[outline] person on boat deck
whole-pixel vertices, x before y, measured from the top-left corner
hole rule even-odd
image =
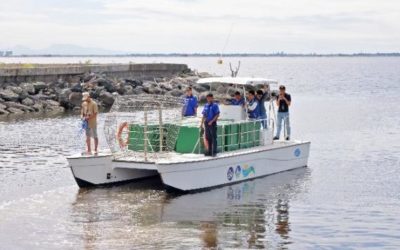
[[[260,116],[260,106],[255,96],[255,92],[254,90],[250,90],[248,93],[247,108],[247,112],[250,119],[258,119]]]
[[[202,118],[201,125],[205,132],[205,137],[208,143],[208,151],[206,146],[206,150],[205,155],[208,156],[216,156],[217,152],[217,121],[219,117],[220,112],[218,104],[214,102],[213,95],[212,93],[209,93],[206,98],[207,98],[207,102],[202,112],[203,117]]]
[[[185,105],[184,103],[183,112],[183,116],[187,117],[188,116],[195,116],[197,115],[198,101],[196,96],[193,96],[191,87],[188,87],[186,90]]]
[[[245,102],[243,97],[242,97],[240,92],[238,91],[237,90],[234,94],[234,98],[230,100],[229,104],[232,105],[240,106],[244,106]]]
[[[259,114],[259,118],[264,129],[267,129],[267,114],[265,106],[265,103],[268,96],[268,91],[264,86],[264,89],[261,89],[257,90],[256,95],[257,100],[259,104],[259,109],[260,113]]]
[[[87,121],[86,132],[86,137],[87,153],[91,155],[91,138],[95,139],[94,140],[94,151],[96,155],[98,151],[98,144],[97,125],[97,121],[98,107],[95,101],[92,100],[88,92],[84,92],[82,96],[81,118]]]
[[[290,126],[289,113],[289,107],[291,104],[291,95],[287,93],[286,92],[286,87],[282,84],[279,88],[279,95],[277,98],[276,103],[278,107],[277,120],[277,132],[275,138],[274,136],[274,140],[279,140],[282,126],[282,121],[284,121],[286,129],[286,140],[290,140],[290,136],[291,130]]]

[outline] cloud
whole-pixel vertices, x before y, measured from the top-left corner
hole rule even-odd
[[[233,31],[227,52],[270,52],[277,51],[300,52],[329,52],[378,51],[400,51],[400,25],[400,2],[392,0],[381,1],[375,0],[303,0],[291,1],[249,0],[245,1],[233,0],[117,0],[110,1],[96,0],[40,0],[1,0],[0,5],[0,31],[2,35],[0,46],[13,46],[17,44],[38,48],[58,43],[66,43],[86,46],[100,47],[111,50],[121,50],[135,52],[220,52],[232,23]]]

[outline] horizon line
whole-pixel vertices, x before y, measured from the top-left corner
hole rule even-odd
[[[400,52],[383,52],[369,53],[365,52],[351,53],[287,53],[283,52],[269,53],[228,53],[224,54],[216,53],[177,53],[174,52],[170,53],[126,53],[104,54],[41,54],[18,54],[6,56],[0,56],[0,58],[21,57],[165,57],[230,57],[345,57],[368,56],[400,56]]]

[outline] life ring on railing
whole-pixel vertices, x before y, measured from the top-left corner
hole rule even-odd
[[[126,147],[129,143],[129,132],[128,123],[126,122],[122,122],[124,123],[120,124],[119,129],[118,127],[117,138],[118,142],[121,149],[125,149]],[[125,129],[127,132],[127,138],[125,140],[122,138],[122,134]]]

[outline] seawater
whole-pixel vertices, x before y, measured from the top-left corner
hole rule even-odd
[[[217,58],[90,58],[94,62],[172,62],[187,63],[193,69],[224,75],[230,74],[228,62],[235,64],[240,60],[242,64],[239,75],[244,76],[260,76],[278,79],[292,96],[291,118],[293,137],[312,141],[309,167],[200,193],[177,196],[166,194],[158,179],[109,188],[79,189],[73,179],[64,157],[82,149],[78,132],[78,117],[74,115],[47,117],[40,116],[3,118],[0,125],[0,249],[83,249],[197,249],[206,248],[237,249],[256,248],[281,249],[400,249],[400,243],[400,73],[400,57],[304,58],[226,58],[223,65],[216,64]],[[6,58],[7,62],[56,63],[85,61],[85,58]],[[101,147],[106,148],[104,135],[100,133]],[[101,124],[104,119],[103,113],[99,118]]]

